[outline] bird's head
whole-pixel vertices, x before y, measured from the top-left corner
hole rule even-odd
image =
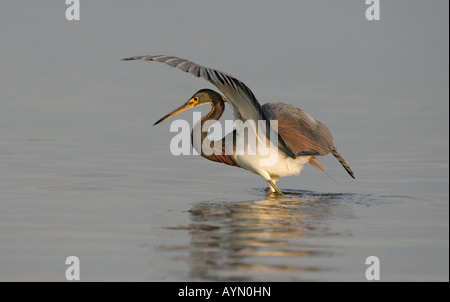
[[[202,89],[197,92],[185,103],[179,107],[163,117],[153,124],[156,125],[182,112],[195,107],[208,104],[212,105],[213,107],[219,103],[223,104],[224,98],[218,93],[212,90],[208,89]]]

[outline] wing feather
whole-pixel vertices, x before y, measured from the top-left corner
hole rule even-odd
[[[331,152],[334,148],[332,135],[329,129],[324,125],[300,109],[291,105],[280,103],[268,103],[263,105],[263,109],[270,120],[278,120],[278,132],[284,139],[287,146],[297,155],[325,155]]]

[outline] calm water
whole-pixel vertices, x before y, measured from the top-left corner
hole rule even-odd
[[[409,0],[393,4],[383,3],[382,20],[375,25],[364,20],[364,5],[307,2],[293,6],[288,12],[271,2],[245,6],[229,20],[234,5],[222,3],[204,5],[205,15],[184,2],[160,5],[157,13],[138,2],[128,5],[112,1],[109,7],[82,3],[81,21],[75,24],[64,20],[65,5],[40,6],[34,2],[16,1],[0,12],[1,55],[0,124],[0,281],[64,281],[68,255],[80,258],[82,281],[365,281],[366,257],[379,257],[381,281],[449,281],[449,254],[448,25],[448,3],[435,1],[430,6]],[[330,155],[320,160],[335,181],[308,165],[299,176],[281,179],[278,184],[286,194],[278,198],[265,192],[266,181],[244,170],[213,163],[196,156],[173,157],[170,153],[170,122],[152,128],[154,121],[187,100],[197,89],[212,87],[206,82],[157,63],[119,61],[122,57],[156,52],[181,56],[234,75],[250,86],[260,102],[281,101],[298,106],[331,128],[338,148],[354,169],[358,180],[352,180]],[[261,17],[251,26],[244,20],[255,11]],[[267,22],[274,16],[284,15],[285,24]],[[191,111],[179,116],[192,121]],[[216,37],[226,24],[227,31]],[[170,12],[174,22],[166,21]]]

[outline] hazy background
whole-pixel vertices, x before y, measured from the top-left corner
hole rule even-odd
[[[366,21],[364,1],[81,1],[81,21],[65,20],[65,1],[4,1],[0,8],[0,280],[64,280],[65,258],[72,255],[80,256],[83,280],[233,280],[351,280],[364,281],[365,256],[380,256],[383,280],[448,280],[449,90],[449,1],[381,1],[381,21]],[[329,127],[343,156],[349,161],[358,179],[353,181],[332,156],[320,160],[336,181],[331,181],[319,171],[307,166],[300,176],[281,179],[279,187],[301,195],[275,201],[265,198],[265,181],[247,171],[209,162],[198,157],[175,157],[170,154],[170,122],[152,128],[153,123],[202,88],[214,88],[211,84],[159,63],[119,61],[123,57],[149,54],[174,55],[230,73],[248,85],[260,102],[280,101],[298,106]],[[290,235],[272,234],[275,242],[255,243],[256,233],[236,242],[239,248],[257,254],[224,254],[213,249],[236,251],[236,243],[223,247],[219,242],[233,242],[234,234],[257,227],[262,237],[270,233],[274,220],[293,222],[279,227]],[[283,216],[265,216],[269,224],[246,225],[250,218],[267,213],[265,206]],[[300,253],[273,254],[280,242]],[[233,213],[246,213],[246,209],[256,209],[244,218],[236,218]],[[192,121],[192,112],[185,112],[180,117]],[[305,253],[318,247],[325,253]],[[328,193],[345,195],[330,199]],[[208,261],[199,261],[198,256],[203,254]],[[203,263],[201,270],[191,263]],[[238,258],[246,265],[235,265]]]

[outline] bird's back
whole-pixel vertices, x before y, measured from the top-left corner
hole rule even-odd
[[[332,153],[346,170],[352,178],[356,178],[350,166],[341,155],[338,151],[333,142],[333,137],[330,131],[325,125],[318,121],[302,110],[289,104],[279,103],[268,103],[261,106],[268,119],[278,121],[278,133],[285,141],[287,146],[297,155],[312,155],[310,162],[312,165],[320,169],[326,173],[321,165],[314,159],[314,155],[326,155]]]
[[[265,103],[262,107],[268,119],[278,121],[278,132],[284,139],[293,152],[299,155],[303,154],[308,155],[325,155],[331,152],[334,148],[333,141],[333,137],[330,131],[325,125],[318,121],[302,110],[291,105],[277,102],[278,103]]]

